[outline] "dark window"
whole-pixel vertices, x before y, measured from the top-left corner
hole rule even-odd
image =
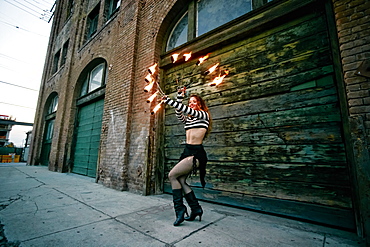
[[[212,30],[234,19],[235,19],[252,10],[252,4],[251,0],[202,0],[197,3],[197,31],[196,36],[199,36]]]
[[[121,2],[121,0],[106,0],[105,9],[105,15],[107,19],[111,18],[114,13],[119,9]]]
[[[46,122],[46,125],[45,140],[43,141],[47,142],[51,142],[53,137],[53,131],[55,119],[53,119],[51,120]]]
[[[66,17],[67,21],[72,14],[73,14],[74,0],[68,0],[68,4],[66,10],[67,8],[67,13]]]
[[[62,50],[61,65],[61,66],[65,64],[67,56],[68,51],[69,41],[66,41],[63,46]]]
[[[88,15],[87,26],[87,38],[89,39],[96,33],[98,25],[99,15],[99,5]]]
[[[58,71],[59,67],[60,53],[61,53],[60,50],[54,55],[53,66],[52,72],[53,74],[56,73]]]

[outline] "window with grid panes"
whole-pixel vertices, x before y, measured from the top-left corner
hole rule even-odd
[[[121,2],[121,0],[107,0],[105,3],[105,13],[106,13],[105,15],[107,19],[111,18],[114,13],[119,9]]]
[[[87,26],[87,39],[89,39],[96,33],[98,25],[99,13],[100,5],[99,5],[88,15]]]
[[[105,84],[105,67],[106,67],[105,63],[100,63],[87,73],[81,90],[80,96],[83,96],[101,87]]]
[[[193,0],[186,6],[185,13],[182,14],[170,33],[166,47],[166,51],[173,49],[197,37],[202,35],[235,19],[273,0]]]

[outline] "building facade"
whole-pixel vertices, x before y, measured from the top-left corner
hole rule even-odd
[[[14,120],[10,117],[6,115],[0,115],[0,147],[3,147],[9,144],[9,135],[13,125],[14,125]]]
[[[203,144],[208,153],[207,180],[206,188],[202,190],[197,176],[192,176],[190,182],[199,197],[205,200],[272,213],[346,229],[367,237],[370,229],[370,211],[368,207],[370,195],[369,149],[370,133],[370,87],[369,70],[370,48],[370,2],[366,0],[304,0],[231,0],[176,0],[62,0],[57,2],[40,92],[29,160],[30,165],[47,165],[51,171],[71,172],[96,178],[97,182],[118,190],[126,190],[146,195],[170,192],[167,174],[181,154],[185,138],[183,127],[177,120],[173,109],[162,105],[159,111],[152,114],[160,99],[147,103],[147,98],[157,91],[173,97],[179,86],[187,86],[187,94],[199,94],[205,99],[212,114],[212,131]],[[222,83],[216,86],[212,85],[214,78],[224,76]],[[150,75],[148,68],[155,64],[159,70]],[[153,81],[154,87],[146,92],[142,90]],[[208,59],[199,65],[198,59],[207,55]],[[191,58],[186,62],[182,55],[191,53]],[[175,54],[180,54],[177,62],[170,58]],[[217,64],[213,74],[207,70]]]

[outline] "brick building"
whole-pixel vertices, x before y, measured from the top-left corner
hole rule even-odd
[[[369,236],[369,201],[370,81],[369,77],[370,41],[369,1],[328,0],[322,1],[280,0],[203,0],[139,0],[126,1],[112,0],[62,0],[57,2],[39,98],[29,161],[31,165],[47,165],[51,171],[76,173],[96,178],[97,182],[118,190],[126,190],[145,195],[170,192],[167,174],[180,155],[185,134],[181,124],[175,119],[173,109],[164,107],[155,114],[150,113],[158,102],[146,103],[147,98],[159,88],[173,98],[177,86],[188,85],[188,93],[199,93],[207,102],[213,118],[212,134],[203,142],[209,157],[206,189],[200,189],[198,176],[192,176],[190,182],[199,197],[207,200],[291,217],[355,231],[362,236]],[[160,71],[152,76],[158,84],[146,94],[143,89],[148,83],[144,79],[148,74],[148,68],[157,62]],[[228,74],[219,86],[208,86],[215,76]],[[219,64],[214,74],[203,73],[215,64]],[[198,59],[208,54],[209,58],[199,66]],[[180,54],[180,61],[172,62],[171,55]],[[191,52],[192,56],[188,62],[181,56]]]

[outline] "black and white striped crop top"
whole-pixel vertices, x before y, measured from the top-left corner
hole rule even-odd
[[[209,116],[207,112],[203,111],[198,111],[191,108],[183,104],[182,103],[183,96],[179,93],[177,96],[177,101],[175,101],[169,98],[167,98],[164,102],[169,105],[175,108],[176,115],[179,120],[185,124],[184,129],[185,127],[185,130],[196,128],[203,128],[208,129],[209,125]],[[183,114],[187,114],[189,116],[187,116]]]

